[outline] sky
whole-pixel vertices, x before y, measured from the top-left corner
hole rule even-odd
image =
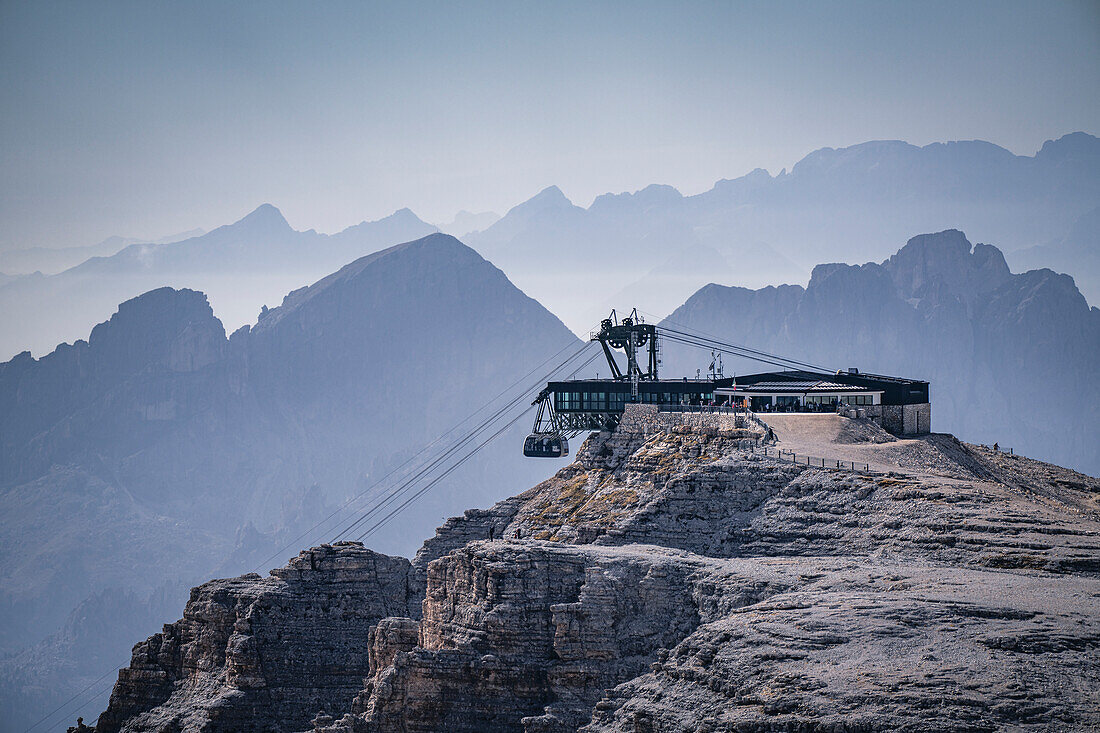
[[[553,183],[580,206],[604,192],[634,191],[654,182],[672,184],[688,195],[761,166],[776,174],[813,150],[879,139],[903,139],[915,144],[964,139],[985,139],[1030,156],[1047,140],[1077,130],[1100,134],[1100,2],[602,2],[404,3],[0,2],[0,248],[89,245],[112,235],[151,238],[228,223],[267,201],[279,207],[294,228],[331,232],[408,207],[428,222],[445,223],[460,209],[503,212]]]

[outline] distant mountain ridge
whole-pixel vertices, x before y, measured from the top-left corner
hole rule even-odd
[[[0,251],[0,269],[11,274],[30,274],[36,272],[47,274],[54,274],[75,266],[92,257],[101,257],[114,255],[128,245],[141,243],[156,244],[167,244],[200,236],[206,232],[199,228],[149,241],[130,237],[112,236],[94,245],[54,248],[38,247]]]
[[[1057,271],[1072,274],[1079,289],[1092,304],[1100,304],[1100,205],[1078,218],[1066,235],[1046,243],[1007,254],[1010,263],[1019,270],[1037,269],[1048,267]]]
[[[900,141],[873,141],[839,149],[825,148],[812,152],[791,169],[774,176],[759,168],[737,179],[718,181],[711,190],[687,198],[671,186],[652,185],[634,193],[601,195],[587,209],[576,206],[554,185],[514,208],[490,228],[469,236],[466,242],[504,269],[521,286],[581,333],[598,316],[603,300],[590,297],[593,292],[615,292],[660,267],[671,257],[683,256],[676,275],[663,283],[648,279],[659,293],[639,306],[660,313],[663,302],[679,302],[712,280],[706,261],[692,256],[700,245],[718,252],[738,273],[730,283],[755,288],[777,283],[805,283],[813,266],[822,261],[882,260],[915,231],[962,230],[981,241],[994,242],[1008,253],[1064,237],[1076,221],[1100,203],[1100,139],[1079,131],[1045,143],[1034,156],[1019,156],[986,141],[963,141],[916,146]],[[1037,262],[1033,257],[1028,267],[1064,264],[1068,273],[1084,281],[1100,278],[1091,262]]]
[[[13,315],[0,325],[0,357],[24,350],[46,354],[59,342],[77,340],[97,322],[108,316],[118,303],[152,289],[165,286],[198,288],[207,294],[220,319],[231,329],[252,321],[263,305],[277,302],[287,291],[306,285],[357,258],[399,242],[412,240],[437,231],[406,208],[380,220],[358,224],[333,235],[293,230],[276,207],[266,203],[237,222],[217,228],[201,236],[167,244],[132,244],[108,257],[95,257],[54,276],[25,276],[0,287],[0,310]]]

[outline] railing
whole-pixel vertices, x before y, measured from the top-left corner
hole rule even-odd
[[[761,419],[757,417],[755,413],[750,410],[745,410],[745,415],[748,421],[754,424],[767,432],[768,427]]]
[[[683,413],[705,413],[728,414],[742,414],[746,412],[742,407],[742,409],[731,407],[727,405],[689,405],[657,403],[658,412]]]
[[[763,455],[791,462],[795,464],[815,467],[828,468],[861,472],[870,472],[869,464],[856,462],[802,455],[799,455],[792,451],[764,446],[760,450]]]

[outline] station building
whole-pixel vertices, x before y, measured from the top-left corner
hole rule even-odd
[[[863,373],[853,367],[830,375],[805,371],[782,371],[738,376],[731,379],[728,384],[715,384],[716,404],[729,404],[747,408],[755,412],[829,412],[853,410],[873,420],[895,436],[930,433],[929,382],[889,376]]]
[[[564,424],[574,430],[613,429],[627,404],[634,401],[671,409],[693,406],[746,408],[755,412],[853,412],[872,419],[889,432],[898,435],[924,434],[930,432],[929,382],[881,375],[865,374],[854,369],[830,374],[794,370],[704,379],[640,381],[636,400],[632,395],[630,382],[598,379],[557,381],[547,384],[553,396],[553,408]]]

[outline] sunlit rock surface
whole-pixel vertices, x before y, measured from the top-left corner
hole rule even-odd
[[[307,717],[317,732],[449,731],[1000,730],[1081,730],[1100,726],[1100,522],[1097,509],[1100,481],[1059,467],[968,445],[942,435],[880,443],[871,430],[831,428],[836,451],[863,452],[877,467],[869,473],[811,468],[763,455],[753,429],[735,424],[678,424],[644,409],[632,410],[619,433],[592,435],[556,476],[494,507],[448,521],[409,567],[389,559],[401,581],[385,585],[376,573],[362,575],[361,610],[311,601],[315,632],[305,635],[291,623],[285,635],[300,635],[263,656],[278,670],[282,654],[313,655],[298,685],[332,694],[285,700],[292,686],[264,668],[227,661],[200,685],[152,674],[147,658],[158,637],[136,647],[134,665],[120,677],[110,730],[175,730],[164,721],[193,721],[189,729],[301,730]],[[231,642],[230,619],[192,614],[181,623],[195,639],[213,639],[209,659],[250,659],[247,644]],[[287,569],[266,582],[254,577],[203,586],[287,583]],[[324,551],[369,556],[369,551],[349,544]],[[249,702],[260,688],[270,697],[262,711]],[[342,662],[350,640],[360,652],[353,665]],[[329,588],[322,568],[311,572],[319,588]],[[355,691],[347,680],[353,668],[363,673]]]

